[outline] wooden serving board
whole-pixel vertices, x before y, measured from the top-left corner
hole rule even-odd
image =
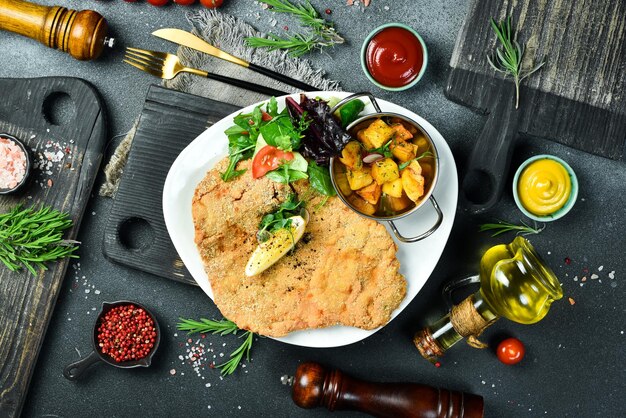
[[[43,161],[45,166],[33,169],[27,186],[17,194],[0,196],[0,212],[5,213],[18,204],[29,206],[47,205],[69,214],[75,225],[66,234],[67,239],[75,239],[101,160],[106,137],[106,121],[104,104],[95,88],[85,81],[75,78],[49,77],[33,79],[0,79],[0,133],[8,133],[22,140],[32,151],[33,162],[37,165]],[[0,417],[14,417],[19,416],[49,321],[51,317],[68,263],[68,259],[48,264],[49,269],[34,276],[25,269],[13,273],[0,263]],[[74,111],[56,120],[56,108],[62,101]],[[52,161],[48,160],[44,153],[51,157]]]
[[[467,165],[461,196],[470,210],[476,213],[489,209],[497,202],[507,179],[514,140],[518,133],[559,142],[578,149],[612,159],[623,159],[626,134],[626,3],[621,0],[473,0],[459,35],[451,61],[452,70],[445,91],[448,98],[489,116]],[[496,36],[489,23],[490,17],[502,22],[509,15],[513,16],[513,30],[519,42],[527,45],[526,66],[545,58],[545,66],[523,82],[519,110],[514,107],[514,87],[510,78],[505,79],[489,66],[486,57],[496,47]]]
[[[195,281],[184,266],[169,237],[162,212],[162,191],[168,171],[180,152],[194,139],[214,123],[240,108],[236,106],[153,85],[149,89],[129,156],[111,212],[105,227],[104,252],[109,259],[125,265],[163,277],[195,285]]]

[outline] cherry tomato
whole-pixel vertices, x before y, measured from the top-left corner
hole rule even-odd
[[[223,2],[223,0],[200,0],[200,3],[204,6],[208,8],[217,8],[221,6]]]
[[[172,0],[176,3],[180,5],[187,6],[195,3],[197,1],[195,0]]]
[[[147,0],[151,5],[159,7],[166,5],[168,2],[169,4],[169,0]]]
[[[260,149],[254,158],[252,165],[252,177],[256,179],[261,177],[271,170],[277,169],[282,162],[293,160],[294,156],[292,152],[285,152],[273,146],[267,145]]]
[[[497,352],[498,359],[504,364],[511,365],[519,363],[523,358],[525,353],[525,349],[523,343],[519,340],[515,338],[508,338],[503,341],[498,345]]]

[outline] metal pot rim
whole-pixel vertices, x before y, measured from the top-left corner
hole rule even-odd
[[[333,168],[337,157],[331,157],[329,167],[332,184],[338,196],[343,203],[358,214],[369,219],[380,221],[394,221],[405,217],[413,213],[423,206],[430,198],[433,193],[437,183],[439,175],[439,155],[435,144],[428,132],[418,122],[407,116],[393,112],[377,112],[362,116],[347,126],[346,131],[349,131],[357,125],[369,119],[384,117],[398,117],[412,124],[422,132],[429,142],[434,152],[435,168],[435,175],[429,188],[420,201],[415,207],[407,211],[397,215],[387,216],[375,216],[365,214],[358,210],[350,204],[337,185]]]

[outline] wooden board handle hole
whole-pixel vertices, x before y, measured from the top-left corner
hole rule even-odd
[[[490,201],[493,197],[496,191],[492,175],[483,170],[475,169],[468,171],[463,181],[462,188],[465,199],[475,205],[482,205]]]
[[[150,248],[154,242],[155,236],[154,228],[152,226],[147,220],[137,217],[130,217],[121,222],[118,228],[118,237],[120,245],[129,250],[138,251],[144,251]]]
[[[64,92],[57,92],[59,91],[48,94],[44,100],[42,108],[43,115],[47,122],[56,126],[66,126],[76,119],[76,109],[75,104],[70,95]]]

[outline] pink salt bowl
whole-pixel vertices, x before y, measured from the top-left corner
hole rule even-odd
[[[11,135],[0,133],[0,194],[6,194],[13,193],[19,190],[26,184],[31,168],[31,160],[29,151],[21,141]]]

